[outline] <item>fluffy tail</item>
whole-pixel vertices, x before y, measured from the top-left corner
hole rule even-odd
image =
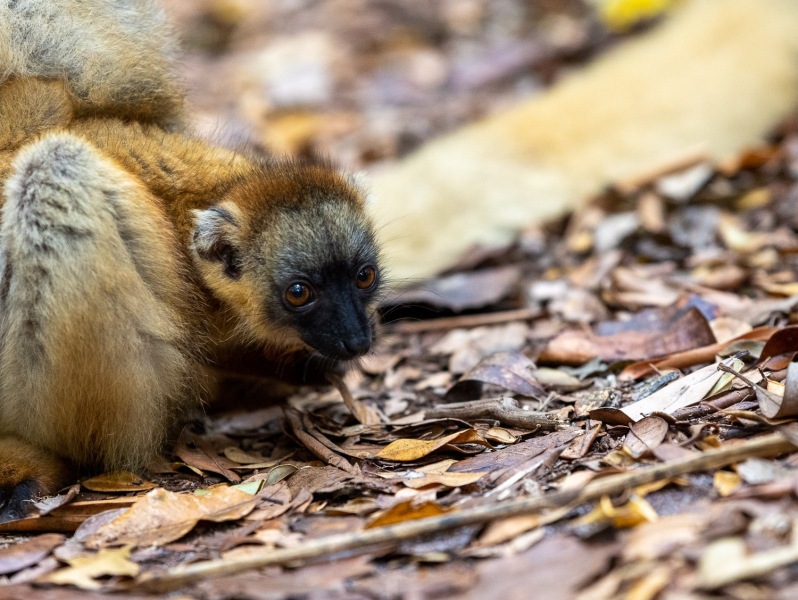
[[[393,275],[400,279],[429,276],[451,263],[471,245],[504,242],[525,225],[561,214],[619,178],[631,178],[700,145],[712,158],[725,158],[763,139],[798,103],[798,3],[793,0],[688,0],[682,10],[657,30],[608,54],[582,72],[554,86],[550,91],[505,113],[491,117],[431,143],[374,181],[372,210],[376,220],[383,226],[384,251]]]

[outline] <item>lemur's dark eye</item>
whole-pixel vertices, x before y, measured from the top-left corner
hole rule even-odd
[[[295,308],[301,308],[311,303],[315,297],[314,293],[310,286],[304,283],[297,282],[292,284],[285,290],[284,297],[289,306]]]
[[[357,273],[356,282],[357,287],[364,290],[372,287],[376,281],[376,269],[370,266],[365,266]]]

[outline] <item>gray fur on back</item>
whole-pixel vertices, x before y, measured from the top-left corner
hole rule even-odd
[[[11,76],[30,76],[67,79],[72,92],[90,109],[94,107],[103,110],[111,105],[122,112],[144,105],[161,105],[160,113],[176,112],[182,96],[176,84],[173,69],[177,52],[177,43],[162,9],[150,0],[0,0],[0,84]]]

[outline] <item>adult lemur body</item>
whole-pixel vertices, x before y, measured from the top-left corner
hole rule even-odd
[[[360,189],[326,165],[305,166],[282,162],[265,162],[194,139],[180,128],[181,96],[170,73],[171,39],[158,11],[148,1],[9,0],[0,4],[0,177],[4,181],[0,251],[0,520],[21,516],[29,498],[55,491],[79,470],[144,469],[159,451],[187,406],[213,394],[217,371],[242,364],[267,369],[287,354],[317,352],[333,361],[353,358],[367,351],[374,335],[368,309],[379,284],[378,253]]]

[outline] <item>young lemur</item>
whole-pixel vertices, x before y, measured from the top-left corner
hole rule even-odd
[[[193,138],[181,128],[181,95],[170,73],[172,40],[161,14],[149,1],[65,0],[0,0],[0,178],[4,183],[0,229],[0,521],[21,517],[31,498],[55,492],[79,472],[120,469],[143,470],[156,455],[188,406],[212,395],[219,371],[245,366],[250,372],[273,371],[275,363],[291,353],[317,353],[332,362],[356,358],[368,350],[375,332],[369,315],[381,280],[378,251],[360,188],[328,166],[259,160]]]

